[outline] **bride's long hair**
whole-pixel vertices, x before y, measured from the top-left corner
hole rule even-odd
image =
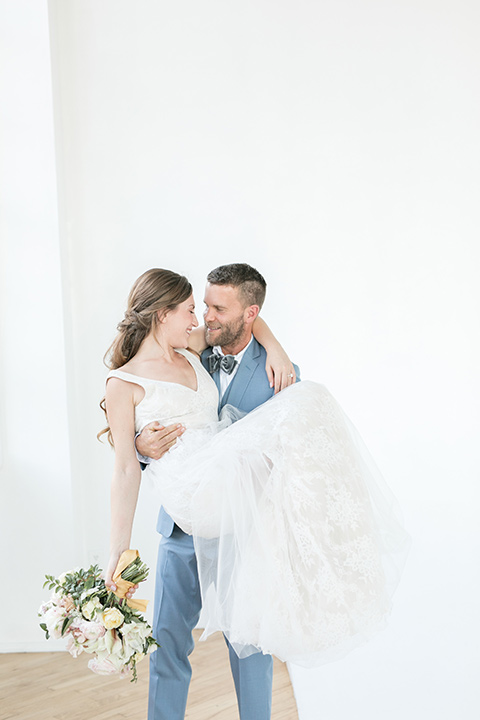
[[[137,354],[144,339],[155,330],[163,313],[169,310],[173,310],[180,304],[189,298],[192,293],[192,287],[187,278],[176,273],[165,269],[153,268],[142,274],[135,282],[129,294],[124,318],[117,326],[118,334],[104,355],[104,362],[109,369],[116,369],[123,366]],[[108,425],[96,435],[99,440],[106,432],[109,443],[113,446],[113,439]],[[100,403],[108,422],[105,400],[105,396]]]

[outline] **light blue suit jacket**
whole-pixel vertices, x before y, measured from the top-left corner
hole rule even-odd
[[[235,374],[219,404],[219,412],[223,406],[228,404],[248,413],[271,398],[274,394],[274,389],[270,388],[268,378],[265,370],[266,358],[266,351],[253,337],[252,341],[246,351]],[[159,514],[157,525],[157,530],[163,537],[170,537],[174,528],[174,522],[162,507]],[[208,371],[208,357],[213,350],[209,348],[202,353],[201,359],[204,366]],[[220,386],[219,371],[215,371],[212,376],[220,392]],[[300,380],[298,368],[295,364],[296,380]]]

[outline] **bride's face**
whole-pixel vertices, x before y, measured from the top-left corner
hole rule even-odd
[[[174,310],[168,311],[161,321],[160,325],[162,333],[172,347],[184,348],[188,347],[190,332],[199,325],[195,313],[195,306],[192,294],[188,299],[176,307]]]

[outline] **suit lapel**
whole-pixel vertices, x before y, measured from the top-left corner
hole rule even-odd
[[[209,371],[208,358],[212,352],[212,348],[207,348],[201,355],[201,360],[202,364],[210,375]],[[213,378],[213,379],[217,387],[218,392],[220,398],[220,381],[219,372],[218,370],[209,376]]]
[[[261,354],[260,346],[254,337],[244,356],[233,379],[229,385],[221,401],[221,407],[228,404],[238,408],[241,406],[242,399],[259,365],[259,358]]]

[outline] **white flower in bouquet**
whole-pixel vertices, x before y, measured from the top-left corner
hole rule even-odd
[[[44,613],[42,613],[48,633],[55,639],[60,639],[62,636],[62,630],[64,623],[68,616],[64,607],[55,605],[51,603],[49,603]]]
[[[107,630],[104,637],[106,650],[108,651],[111,656],[115,656],[120,657],[125,660],[127,660],[130,658],[125,658],[123,644],[121,638],[114,628],[110,630]]]
[[[46,583],[53,592],[49,602],[41,604],[38,614],[43,620],[40,627],[46,632],[46,637],[65,638],[67,642],[67,649],[74,658],[84,652],[95,655],[87,664],[90,669],[99,674],[116,674],[123,677],[131,673],[133,682],[137,680],[136,665],[145,655],[154,651],[158,646],[151,633],[151,629],[138,610],[145,611],[146,601],[130,600],[109,591],[106,587],[99,567],[95,565],[86,570],[81,569],[62,574],[59,578],[47,575]],[[132,584],[136,584],[146,578],[149,569],[140,561],[137,551],[125,551],[120,559],[115,576],[117,587],[123,583],[124,594]]]
[[[103,611],[103,606],[98,597],[90,597],[90,599],[81,606],[81,610],[84,617],[89,621],[94,620],[97,614],[98,613]]]
[[[85,645],[85,653],[97,655],[106,651],[108,652],[106,646],[105,635],[98,635],[97,637],[89,640],[87,642]],[[105,628],[102,628],[105,633]]]
[[[88,667],[97,674],[104,675],[109,675],[116,674],[122,677],[126,676],[128,674],[129,670],[122,659],[108,654],[109,653],[98,653],[97,656],[88,662]]]
[[[72,632],[69,632],[67,637],[66,646],[67,651],[74,657],[78,657],[84,650],[83,644],[80,641]]]
[[[125,623],[121,628],[121,633],[124,643],[130,650],[130,654],[142,653],[145,645],[145,641],[148,635],[148,628],[135,622],[131,622],[129,623]]]
[[[79,623],[79,628],[83,634],[87,641],[96,641],[105,636],[106,630],[102,623],[97,622],[93,621],[81,620]]]

